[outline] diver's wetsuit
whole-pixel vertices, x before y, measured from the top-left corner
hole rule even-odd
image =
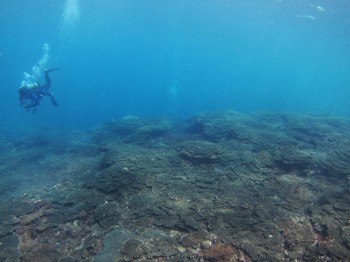
[[[29,87],[30,86],[25,86],[20,88],[19,91],[19,95],[20,105],[26,109],[28,110],[31,108],[35,109],[34,110],[33,112],[37,112],[36,111],[37,106],[39,106],[41,98],[44,96],[49,96],[53,105],[57,107],[58,105],[52,94],[52,93],[47,92],[51,86],[51,81],[49,75],[50,72],[58,70],[58,68],[53,68],[55,69],[45,70],[45,77],[46,83],[42,86],[39,85],[41,84],[36,83]]]

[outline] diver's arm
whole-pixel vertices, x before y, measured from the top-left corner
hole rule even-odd
[[[38,104],[40,104],[38,100],[31,99],[29,103],[25,103],[25,105],[23,107],[27,109],[31,108],[35,108],[36,107],[40,105]]]
[[[19,97],[20,106],[23,106],[25,102],[24,101],[24,97],[25,91],[24,93],[24,88],[20,88],[18,91]]]
[[[24,106],[25,102],[24,104],[24,99],[21,97],[19,98],[20,106]]]

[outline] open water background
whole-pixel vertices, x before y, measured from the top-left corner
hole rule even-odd
[[[221,109],[230,109],[241,112],[261,111],[315,113],[349,116],[350,112],[350,3],[346,0],[303,1],[299,0],[219,0],[170,1],[166,0],[139,1],[121,0],[30,0],[0,0],[0,121],[3,128],[23,128],[43,126],[72,128],[93,126],[110,119],[128,115],[155,116],[172,114],[186,116],[202,111]],[[61,67],[60,71],[51,74],[53,83],[52,89],[60,107],[55,109],[45,97],[36,115],[29,113],[19,106],[17,90],[25,72],[31,73],[31,69],[43,56],[42,46],[46,43],[50,46],[47,67]]]

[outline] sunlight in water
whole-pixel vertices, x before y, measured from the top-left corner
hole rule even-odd
[[[79,0],[67,0],[65,6],[63,16],[63,27],[66,28],[72,26],[80,19]]]

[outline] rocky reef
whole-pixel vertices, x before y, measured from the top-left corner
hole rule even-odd
[[[62,262],[83,261],[346,261],[350,259],[350,120],[345,118],[311,115],[279,114],[267,113],[243,114],[231,111],[204,112],[187,119],[173,118],[141,118],[132,116],[108,122],[92,131],[75,131],[70,133],[46,132],[45,136],[29,135],[19,138],[2,134],[0,177],[0,261],[58,261]]]

